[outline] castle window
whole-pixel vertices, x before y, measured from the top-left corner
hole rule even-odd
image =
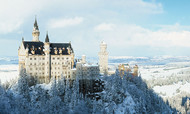
[[[68,59],[68,58],[69,57],[65,58]]]
[[[36,58],[33,59],[36,60]]]
[[[36,70],[38,70],[37,67]]]
[[[64,57],[62,57],[62,60],[64,60]]]
[[[55,60],[54,56],[53,59],[54,60]]]
[[[29,59],[32,60],[32,58]]]
[[[59,60],[59,57],[56,59]]]
[[[29,69],[32,70],[32,68]]]
[[[42,59],[45,60],[45,58]]]
[[[29,64],[32,65],[32,63]]]
[[[30,76],[32,76],[32,73],[30,73]]]
[[[36,65],[36,63],[33,64]]]

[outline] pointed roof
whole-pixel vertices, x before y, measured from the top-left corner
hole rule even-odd
[[[22,41],[24,41],[24,37],[22,37]]]
[[[47,31],[45,42],[49,42],[49,38],[48,33]]]
[[[37,30],[39,30],[36,17],[35,16],[34,28]]]

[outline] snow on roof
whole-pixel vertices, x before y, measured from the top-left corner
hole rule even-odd
[[[90,67],[97,67],[99,65],[95,64],[83,64],[83,66]]]
[[[77,70],[75,69],[77,68],[74,68],[70,70],[74,71]]]

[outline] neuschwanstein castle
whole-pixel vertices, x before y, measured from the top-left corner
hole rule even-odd
[[[103,42],[102,41],[100,45],[99,60],[99,65],[95,64],[94,65],[86,63],[86,57],[82,55],[82,59],[77,61],[75,59],[75,55],[74,51],[70,42],[68,43],[51,43],[48,34],[48,32],[45,38],[45,42],[40,41],[39,39],[40,33],[39,29],[36,18],[35,20],[32,35],[34,40],[30,41],[26,41],[22,38],[22,42],[18,50],[19,62],[19,70],[22,67],[26,69],[26,73],[30,76],[34,77],[37,81],[39,83],[49,83],[51,78],[54,77],[58,79],[62,75],[68,78],[73,79],[77,76],[89,79],[87,78],[96,78],[100,73],[103,74],[108,74],[108,59],[107,44]]]

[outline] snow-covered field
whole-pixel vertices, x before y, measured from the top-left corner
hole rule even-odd
[[[140,70],[140,73],[143,79],[148,80],[146,81],[152,83],[158,81],[159,79],[161,84],[162,81],[165,81],[165,84],[158,86],[159,85],[153,86],[153,90],[157,93],[163,97],[171,97],[181,93],[181,92],[185,92],[183,91],[190,93],[190,83],[182,80],[184,76],[185,77],[190,76],[190,62],[180,62],[176,63],[169,63],[165,65],[145,66],[141,66],[139,70]],[[172,78],[174,81],[173,83],[169,82],[171,81]],[[150,81],[153,80],[155,81]],[[168,85],[167,83],[168,80]],[[175,78],[177,79],[174,79]]]
[[[1,83],[5,83],[7,81],[11,81],[9,80],[13,79],[17,78],[19,73],[18,72],[18,65],[16,64],[12,65],[14,64],[11,64],[7,65],[0,65],[0,79]]]
[[[179,83],[171,85],[157,86],[156,86],[153,88],[155,92],[160,94],[161,96],[166,97],[164,96],[170,97],[174,96],[183,92],[187,92],[190,93],[190,83],[188,83],[182,84],[180,81]]]

